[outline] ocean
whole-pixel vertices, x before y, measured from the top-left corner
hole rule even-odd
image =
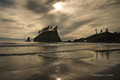
[[[98,43],[70,42],[56,42],[52,43],[34,42],[14,41],[1,41],[0,44],[0,80],[79,80],[82,78],[89,76],[95,76],[95,73],[97,73],[101,71],[103,71],[119,64],[120,64],[120,44],[118,43]],[[115,76],[114,73],[111,73],[112,76],[109,77]],[[106,74],[101,74],[102,76],[106,76]],[[100,74],[97,74],[96,76],[100,76]]]

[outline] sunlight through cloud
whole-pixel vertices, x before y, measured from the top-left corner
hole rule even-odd
[[[54,6],[56,10],[60,10],[61,8],[61,4],[60,3],[56,3],[55,5],[54,3]]]
[[[57,80],[61,80],[61,78],[57,78]]]

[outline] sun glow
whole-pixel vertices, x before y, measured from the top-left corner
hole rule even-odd
[[[54,3],[54,6],[56,10],[60,10],[61,8],[61,4],[60,3],[56,3],[55,5]]]
[[[57,80],[61,80],[61,78],[57,78]]]

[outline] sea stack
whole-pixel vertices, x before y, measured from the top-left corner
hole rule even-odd
[[[30,36],[29,38],[28,36],[26,41],[30,42],[28,41],[30,41]]]
[[[58,34],[58,30],[57,32],[58,27],[56,26],[57,27],[49,26],[44,28],[38,32],[40,34],[34,38],[34,41],[37,42],[62,42]]]

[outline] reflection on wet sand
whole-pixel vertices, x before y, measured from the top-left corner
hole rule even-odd
[[[39,72],[41,73],[37,74],[36,74],[27,79],[28,80],[62,80],[60,76],[63,75],[65,75],[70,71],[68,67],[64,64],[66,60],[56,57],[49,57],[49,54],[44,54],[46,55],[39,55],[40,59],[42,59],[41,62],[42,60],[42,64],[40,64],[44,67],[43,68],[39,68]],[[56,51],[57,50],[57,46],[44,46],[41,48],[45,51]],[[58,56],[56,54],[52,54],[52,56]],[[71,61],[69,59],[68,58],[67,62]]]
[[[96,72],[97,71],[101,71],[102,68],[99,67],[103,67],[106,63],[105,64],[103,63],[99,63],[99,65],[95,64],[97,65],[94,65],[88,62],[86,62],[83,60],[77,59],[79,58],[75,59],[68,59],[56,57],[50,57],[43,55],[45,56],[40,56],[42,55],[38,56],[41,57],[44,64],[45,65],[47,65],[43,67],[45,68],[41,68],[39,69],[40,73],[38,74],[36,74],[30,77],[28,80],[78,80],[82,78],[80,77],[84,77],[88,75],[92,75],[91,74]],[[111,52],[96,52],[96,56],[95,59],[105,59],[109,60],[110,56],[109,58]],[[82,54],[84,54],[83,52]]]
[[[18,56],[11,56],[1,57],[1,59],[0,61],[2,65],[1,64],[0,75],[0,80],[89,80],[89,77],[88,79],[84,79],[85,76],[85,78],[89,75],[90,77],[92,73],[93,74],[104,70],[119,63],[120,61],[120,57],[118,49],[113,50],[115,51],[109,50],[104,50],[100,51],[98,47],[98,49],[97,51],[85,50],[77,50],[76,52],[76,47],[72,46],[70,50],[69,48],[71,47],[65,46],[64,47],[58,46],[39,46],[32,49],[35,50],[36,50],[37,53],[43,53],[41,54],[30,55]],[[77,46],[77,49],[81,48],[83,46]],[[32,48],[29,48],[24,51],[27,51]],[[69,50],[69,51],[65,51],[65,50]],[[96,79],[92,79],[90,80],[94,80]],[[74,51],[70,51],[72,50],[74,50]],[[68,47],[67,49],[65,48]],[[10,76],[12,75],[13,77]],[[4,63],[5,62],[7,63]]]
[[[58,46],[44,46],[41,48],[45,51],[57,51]]]
[[[60,61],[59,63],[60,60],[56,58],[43,58],[44,67],[43,68],[39,68],[38,71],[41,73],[37,74],[36,74],[27,79],[28,80],[62,80],[60,77],[64,76],[62,75],[67,75],[68,74],[70,70],[69,69],[67,65],[66,67],[66,65],[61,63]]]
[[[40,60],[41,58],[42,64],[39,64],[43,66],[43,67],[38,69],[39,73],[34,75],[27,79],[28,80],[69,80],[76,76],[82,76],[86,75],[87,72],[87,75],[89,71],[90,72],[88,68],[88,66],[92,65],[91,64],[83,61],[81,60],[78,59],[80,58],[74,58],[76,59],[72,58],[60,58],[57,54],[59,53],[55,53],[53,54],[51,53],[49,57],[49,54],[47,54],[39,55],[40,59],[39,57]],[[44,50],[55,50],[58,48],[56,47],[52,47],[46,46],[48,47],[43,47]],[[63,53],[66,54],[70,54],[68,53]],[[86,70],[88,71],[84,71],[84,69]],[[71,55],[66,55],[69,56]],[[80,53],[79,51],[78,53]],[[73,52],[72,54],[74,54]]]
[[[98,59],[100,55],[102,58],[105,58],[104,56],[106,56],[106,60],[107,59],[109,59],[110,52],[96,52],[96,59]]]

